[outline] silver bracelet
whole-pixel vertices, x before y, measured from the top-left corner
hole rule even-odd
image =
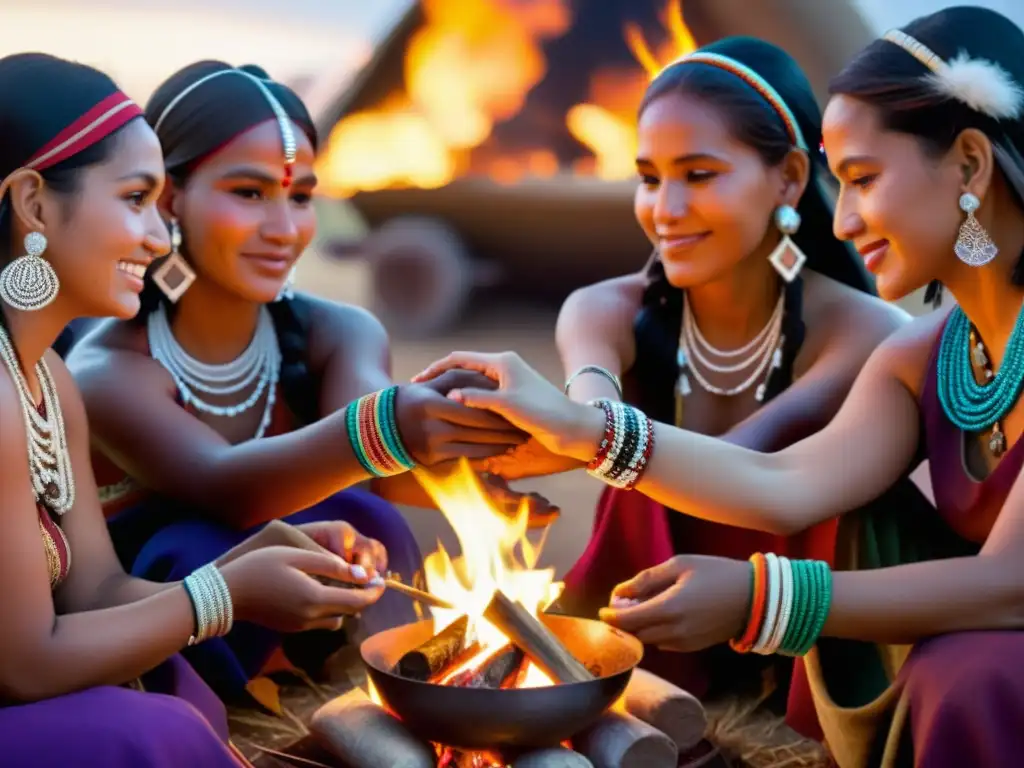
[[[564,386],[564,394],[568,395],[569,389],[574,380],[581,375],[587,373],[595,373],[605,378],[612,383],[615,388],[618,398],[621,400],[623,396],[622,388],[620,379],[606,368],[595,365],[585,365],[580,368],[567,379]]]
[[[188,639],[188,645],[195,645],[213,637],[225,636],[231,630],[233,623],[233,604],[227,584],[219,570],[214,564],[210,563],[198,569],[184,579],[184,586],[193,604],[196,621],[195,633]]]

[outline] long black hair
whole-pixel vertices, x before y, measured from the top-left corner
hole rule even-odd
[[[0,58],[0,181],[29,162],[35,155],[103,101],[120,92],[118,87],[109,76],[91,67],[43,53],[23,53]],[[65,197],[70,207],[80,189],[82,173],[89,168],[106,162],[114,152],[119,135],[130,119],[82,149],[38,170],[48,189]],[[8,193],[0,201],[0,269],[20,253],[13,242],[13,216]],[[0,307],[0,324],[6,323]]]
[[[807,257],[806,267],[866,293],[874,293],[873,283],[852,248],[833,236],[833,209],[822,185],[827,167],[819,150],[821,142],[821,113],[808,80],[793,59],[779,47],[752,37],[729,37],[706,46],[700,51],[721,55],[748,67],[774,88],[792,112],[808,146],[811,165],[810,181],[797,207],[802,223],[793,239]],[[761,93],[736,74],[708,63],[681,61],[665,69],[651,83],[640,106],[640,112],[657,99],[668,94],[681,93],[698,99],[720,112],[736,139],[755,150],[767,166],[779,166],[794,145],[781,115]],[[661,261],[655,256],[647,268],[648,283],[636,324],[637,353],[634,368],[638,380],[643,382],[642,405],[655,419],[673,421],[674,387],[678,373],[676,357],[685,293],[669,284]],[[794,362],[806,334],[802,314],[802,281],[799,277],[786,286],[782,367],[769,379],[765,400],[771,399],[791,383]]]
[[[161,119],[168,107],[187,89],[201,79],[233,67],[221,61],[201,61],[179,70],[158,87],[146,105],[146,120],[155,128],[162,147],[169,181],[179,187],[186,185],[192,171],[200,161],[245,131],[275,117],[270,104],[255,83],[245,77],[228,75],[213,78],[192,90]],[[284,399],[292,413],[305,424],[317,420],[317,384],[310,372],[307,359],[308,302],[297,296],[270,303],[268,307],[274,323],[282,355],[280,379]],[[315,151],[318,145],[317,131],[305,105],[291,89],[270,79],[267,73],[259,67],[247,65],[237,69],[262,80],[293,122],[307,135]],[[140,311],[134,322],[144,323],[149,314],[167,300],[149,276],[160,266],[155,264],[148,272]]]
[[[1024,115],[1014,119],[998,120],[973,109],[964,103],[942,95],[929,86],[925,78],[931,70],[904,49],[880,38],[862,50],[830,83],[830,94],[849,96],[874,106],[879,112],[881,124],[887,129],[916,137],[927,154],[939,158],[948,151],[962,131],[971,128],[983,131],[993,144],[995,159],[1018,204],[1024,210]],[[1024,32],[1006,17],[994,11],[974,6],[959,6],[945,9],[913,21],[901,29],[947,62],[964,51],[971,57],[997,63],[1018,85],[1024,85]],[[1024,257],[1022,253],[1011,275],[1014,285],[1024,285]],[[941,286],[937,281],[929,285],[925,301],[937,300]]]

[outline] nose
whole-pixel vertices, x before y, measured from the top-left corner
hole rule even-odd
[[[169,253],[171,249],[171,244],[168,226],[154,205],[147,213],[146,232],[143,244],[146,250],[150,252],[154,258],[158,258]]]
[[[655,194],[654,209],[654,219],[656,225],[669,225],[685,216],[689,205],[690,192],[686,185],[675,181],[666,180],[660,185]]]
[[[851,241],[864,231],[864,221],[850,200],[849,196],[841,191],[835,207],[833,222],[833,233],[836,238],[842,241]]]
[[[261,230],[262,236],[269,242],[279,245],[290,245],[296,243],[299,233],[289,199],[285,197],[284,199],[272,201],[268,204],[267,215]]]

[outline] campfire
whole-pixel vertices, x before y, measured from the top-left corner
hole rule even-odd
[[[622,34],[635,60],[632,66],[602,67],[592,74],[584,101],[569,105],[555,126],[542,117],[529,138],[509,141],[498,129],[519,116],[533,91],[549,74],[545,46],[566,34],[574,22],[569,0],[420,0],[424,22],[405,45],[401,84],[373,105],[344,116],[332,129],[317,169],[324,193],[346,197],[359,192],[399,188],[435,189],[463,176],[482,176],[506,185],[532,178],[550,178],[564,173],[607,180],[632,179],[635,175],[635,112],[648,82],[663,64],[698,47],[683,18],[681,0],[667,0],[660,15],[663,29],[660,44],[651,46],[636,23],[626,22]],[[575,152],[559,153],[551,147],[566,140],[553,132],[558,129],[575,141]]]
[[[329,749],[353,767],[485,768],[595,765],[607,768],[676,768],[681,753],[701,740],[705,723],[703,709],[692,696],[635,667],[643,653],[639,641],[601,622],[547,613],[562,590],[551,569],[536,568],[542,547],[529,542],[525,506],[511,519],[495,507],[466,462],[446,477],[420,473],[419,479],[453,527],[463,552],[453,559],[441,544],[424,562],[426,588],[454,608],[433,610],[433,618],[380,633],[365,641],[361,650],[369,675],[368,687],[331,702],[314,718],[313,729]]]

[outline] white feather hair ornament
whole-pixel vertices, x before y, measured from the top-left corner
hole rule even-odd
[[[936,93],[964,104],[976,111],[998,120],[1019,119],[1024,112],[1024,90],[1003,67],[992,61],[972,57],[962,51],[948,63],[914,38],[898,30],[891,30],[884,35],[884,39],[901,47],[930,69],[927,80]]]

